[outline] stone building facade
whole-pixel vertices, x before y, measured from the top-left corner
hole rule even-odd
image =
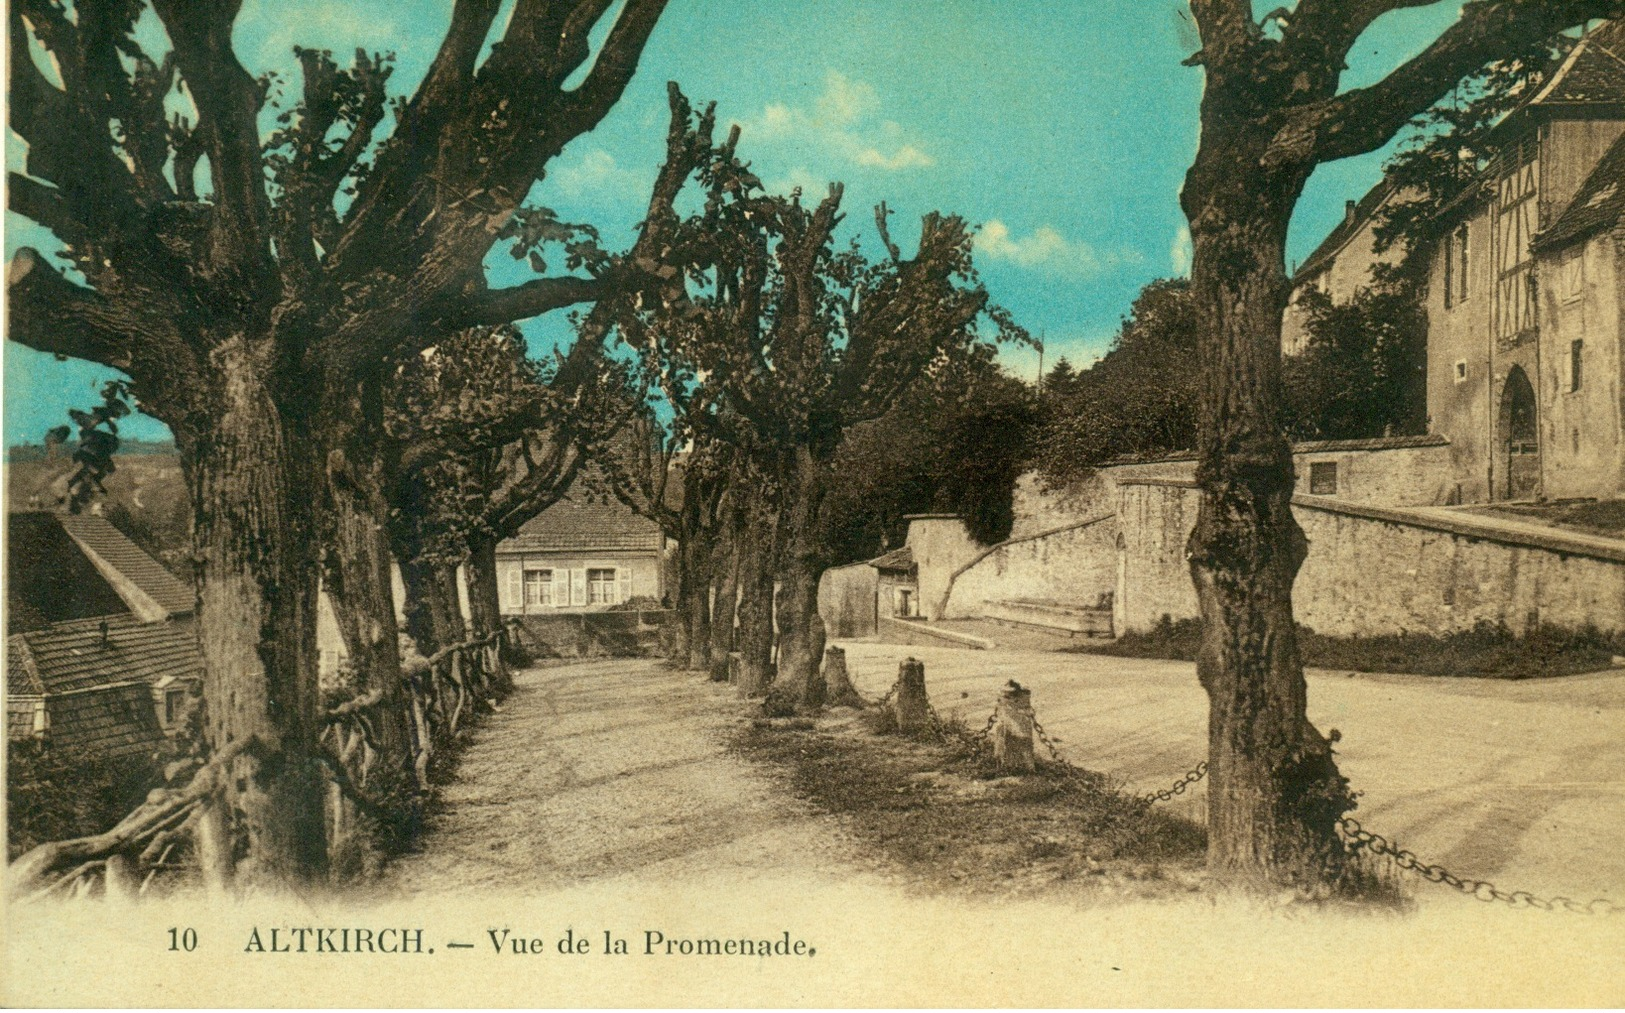
[[[1429,257],[1427,364],[1428,432],[1448,441],[1447,464],[1439,477],[1452,503],[1565,498],[1613,498],[1625,494],[1625,356],[1621,355],[1622,220],[1625,180],[1625,23],[1607,21],[1582,38],[1552,78],[1504,118],[1491,137],[1496,153],[1478,181],[1444,211],[1442,237],[1420,254]],[[1371,268],[1396,253],[1375,253],[1373,217],[1395,194],[1386,182],[1367,194],[1297,272],[1293,302],[1283,319],[1283,351],[1294,354],[1306,344],[1304,295],[1314,288],[1343,303],[1371,282]]]

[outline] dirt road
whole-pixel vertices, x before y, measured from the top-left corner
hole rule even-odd
[[[841,836],[833,818],[814,814],[768,784],[761,773],[723,749],[729,723],[735,720],[731,689],[705,683],[690,673],[673,673],[652,660],[618,660],[530,670],[516,676],[517,691],[478,728],[451,784],[444,787],[422,852],[395,863],[391,879],[401,890],[549,890],[633,873],[664,882],[691,873],[738,876],[842,873],[868,864]]]
[[[1309,714],[1322,730],[1339,729],[1338,762],[1362,797],[1355,815],[1364,825],[1460,875],[1489,879],[1503,888],[1625,902],[1625,728],[1625,672],[1618,671],[1550,680],[1510,681],[1310,672]],[[858,642],[845,645],[855,685],[876,696],[894,681],[899,660],[910,654],[925,661],[928,690],[940,712],[958,709],[972,727],[980,727],[1003,680],[1015,678],[1033,689],[1037,715],[1071,761],[1122,777],[1136,792],[1164,787],[1205,755],[1206,702],[1190,664],[1067,654],[961,650]],[[1195,817],[1203,814],[1204,791],[1176,804]]]

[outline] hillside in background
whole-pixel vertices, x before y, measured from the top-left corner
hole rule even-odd
[[[178,458],[172,444],[127,441],[115,456],[116,471],[105,480],[106,496],[98,495],[94,501],[108,520],[182,579],[190,582],[189,551],[190,508]],[[69,452],[60,448],[50,457],[41,446],[12,447],[6,467],[8,511],[57,510],[66,489],[66,480],[74,468]]]

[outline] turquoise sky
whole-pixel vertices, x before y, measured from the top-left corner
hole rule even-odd
[[[663,148],[666,80],[677,80],[695,102],[716,100],[720,121],[743,124],[741,150],[770,188],[822,190],[830,179],[846,182],[847,230],[873,244],[871,206],[883,199],[895,210],[899,242],[907,245],[925,211],[950,210],[982,226],[976,262],[994,298],[1047,341],[1046,363],[1064,355],[1081,365],[1103,352],[1136,291],[1154,278],[1183,273],[1189,257],[1177,192],[1196,143],[1201,73],[1179,64],[1197,45],[1181,0],[674,0],[651,40],[632,86],[600,127],[568,148],[532,197],[572,220],[594,222],[613,246],[628,244]],[[292,46],[395,51],[394,91],[415,87],[449,20],[450,1],[247,0],[235,34],[239,53],[251,71],[296,74]],[[36,442],[72,408],[92,403],[94,386],[112,372],[85,363],[56,361],[9,342],[5,344],[5,442]],[[1353,55],[1346,85],[1364,84],[1415,52],[1458,15],[1457,3],[1443,2],[1382,18]],[[1342,214],[1344,200],[1358,197],[1378,179],[1381,155],[1324,166],[1311,182],[1294,223],[1289,255],[1303,258]],[[7,258],[21,245],[53,248],[50,235],[7,212]],[[563,313],[525,325],[535,347],[565,334]],[[128,435],[162,439],[165,428],[144,416],[125,428]],[[1026,350],[1006,356],[1012,371],[1034,376],[1037,354]],[[517,281],[512,260],[499,251],[491,260],[494,281]],[[7,165],[20,165],[20,140],[7,132]]]

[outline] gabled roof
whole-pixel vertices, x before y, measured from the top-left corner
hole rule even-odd
[[[1296,285],[1313,276],[1330,263],[1354,235],[1367,225],[1375,214],[1395,191],[1397,187],[1391,180],[1385,177],[1361,198],[1354,207],[1305,260],[1294,275],[1293,280]]]
[[[1493,129],[1497,132],[1515,131],[1518,124],[1534,115],[1573,113],[1580,110],[1613,109],[1625,115],[1625,21],[1605,21],[1581,38],[1552,76],[1540,89],[1509,111]]]
[[[88,553],[93,553],[115,569],[171,616],[191,614],[195,606],[194,592],[110,523],[104,516],[85,514],[57,514],[58,519],[65,531]]]
[[[189,620],[145,623],[129,615],[54,624],[44,629],[14,634],[7,638],[8,671],[12,682],[7,692],[52,695],[136,681],[148,686],[165,676],[202,679],[203,665],[195,628]]]
[[[53,622],[129,613],[128,605],[57,521],[58,515],[44,512],[21,512],[8,515],[6,568],[7,632],[41,628]]]
[[[910,547],[905,546],[886,553],[869,561],[869,565],[879,570],[898,571],[913,571],[916,564]]]
[[[1625,135],[1621,135],[1597,164],[1567,207],[1551,226],[1536,237],[1533,245],[1538,250],[1559,248],[1589,237],[1598,231],[1618,225],[1625,220]]]
[[[657,551],[661,545],[661,531],[656,523],[634,513],[618,501],[593,502],[567,497],[525,523],[517,536],[502,543],[500,551]]]

